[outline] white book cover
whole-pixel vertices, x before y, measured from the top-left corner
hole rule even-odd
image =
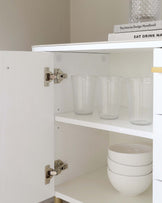
[[[108,41],[126,41],[130,40],[128,41],[143,40],[162,40],[162,28],[161,30],[157,30],[145,31],[138,32],[122,33],[112,33],[108,34]]]
[[[118,33],[133,32],[144,31],[151,30],[155,30],[162,29],[162,20],[158,21],[151,21],[147,22],[135,23],[124,24],[118,25],[114,25],[114,33]]]

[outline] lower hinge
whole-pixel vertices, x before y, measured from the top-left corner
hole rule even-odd
[[[54,169],[50,167],[50,165],[45,166],[45,184],[49,184],[51,179],[55,176],[59,175],[62,171],[68,168],[68,164],[63,162],[64,161],[58,160],[57,159],[54,163]]]
[[[54,69],[54,73],[53,74],[47,66],[45,69],[44,67],[44,86],[49,86],[50,83],[53,82],[56,84],[60,83],[63,79],[67,78],[67,74],[65,73],[60,69]]]

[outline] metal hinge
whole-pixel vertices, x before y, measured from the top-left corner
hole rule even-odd
[[[56,84],[61,82],[63,79],[67,78],[67,74],[66,73],[62,73],[64,72],[60,69],[54,69],[54,73],[53,74],[47,66],[44,70],[44,84],[45,86],[49,86],[49,85],[52,81]]]
[[[54,169],[51,168],[50,165],[45,166],[45,184],[49,184],[51,179],[55,176],[59,175],[62,171],[68,168],[68,164],[63,162],[64,161],[58,160],[57,159],[54,163]]]

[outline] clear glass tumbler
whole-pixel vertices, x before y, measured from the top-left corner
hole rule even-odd
[[[160,0],[130,0],[130,7],[129,22],[132,23],[144,22],[149,21],[153,21],[160,20]]]
[[[95,96],[96,76],[86,76],[78,75],[74,75],[70,78],[72,78],[73,96],[74,106],[74,110],[76,114],[91,114],[93,113]]]
[[[139,125],[148,125],[152,123],[153,109],[153,89],[152,78],[150,77],[146,77],[142,78],[132,78],[128,79],[128,99],[129,113],[130,121],[132,124]]]
[[[119,115],[120,101],[120,77],[112,77],[102,76],[98,78],[99,84],[99,108],[100,118],[105,119],[117,119]]]

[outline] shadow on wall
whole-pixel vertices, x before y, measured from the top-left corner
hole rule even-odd
[[[70,38],[70,0],[27,0],[29,1],[23,0],[13,0],[15,1],[7,0],[0,0],[0,44],[0,50],[31,50],[32,45],[44,44],[61,43],[69,42]]]

